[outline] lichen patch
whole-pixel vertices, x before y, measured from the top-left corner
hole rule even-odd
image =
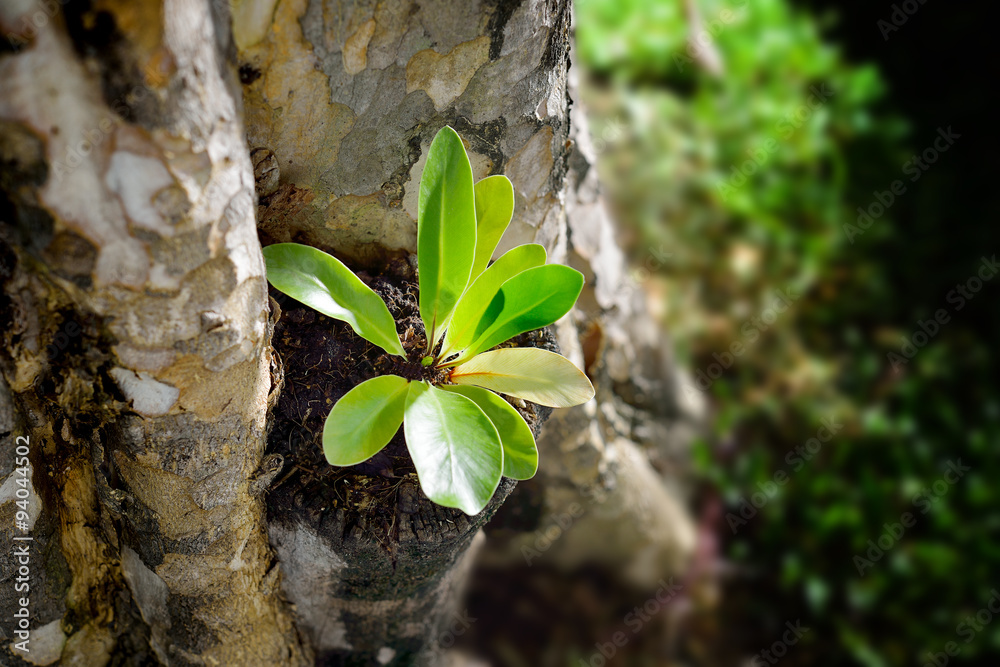
[[[347,73],[353,75],[363,71],[367,66],[367,49],[370,41],[375,32],[376,24],[375,19],[369,19],[362,24],[360,28],[346,39],[342,53],[344,68]]]
[[[262,41],[270,28],[277,0],[238,0],[229,4],[232,9],[232,26],[233,38],[238,48],[242,50],[250,47]]]
[[[407,94],[423,89],[434,103],[436,109],[440,111],[449,105],[463,93],[477,70],[488,61],[490,39],[484,36],[459,44],[446,54],[442,55],[430,48],[415,53],[406,65]]]
[[[159,192],[175,185],[171,175],[160,160],[123,151],[117,151],[111,155],[109,167],[105,177],[105,182],[109,190],[118,196],[127,215],[133,224],[163,236],[172,236],[175,230],[164,218],[154,203],[154,199]]]
[[[117,367],[111,369],[110,373],[135,411],[147,417],[153,417],[166,414],[176,404],[180,393],[177,388],[156,380],[153,376],[144,371],[137,372],[123,368]]]

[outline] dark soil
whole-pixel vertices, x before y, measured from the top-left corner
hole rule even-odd
[[[348,324],[327,317],[272,289],[271,294],[282,308],[271,342],[283,365],[284,385],[273,414],[267,452],[284,456],[284,468],[272,487],[278,497],[290,498],[297,509],[315,513],[336,512],[345,530],[360,529],[394,555],[401,540],[399,514],[433,513],[433,522],[412,521],[416,534],[421,524],[445,522],[467,527],[470,518],[460,511],[434,505],[422,494],[401,428],[382,452],[365,462],[351,467],[333,467],[326,462],[322,449],[322,432],[325,419],[335,403],[352,388],[373,377],[389,374],[441,384],[447,382],[447,371],[435,371],[419,364],[427,343],[419,315],[417,282],[412,267],[404,258],[391,262],[384,275],[373,276],[359,270],[356,275],[385,300],[409,358],[405,361],[386,352],[357,335]],[[536,434],[551,409],[508,398]],[[556,350],[554,339],[546,329],[521,335],[501,347],[530,346]],[[499,502],[513,489],[513,481],[504,479],[497,493]],[[493,504],[483,512],[492,515]]]

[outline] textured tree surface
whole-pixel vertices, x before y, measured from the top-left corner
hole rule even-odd
[[[266,410],[271,384],[266,280],[254,224],[254,180],[243,134],[238,83],[222,55],[230,46],[206,3],[176,2],[92,6],[77,2],[35,28],[5,4],[4,31],[21,30],[26,43],[0,57],[3,180],[4,336],[3,373],[18,411],[13,432],[30,436],[34,488],[44,508],[30,532],[38,537],[33,568],[36,622],[51,629],[33,656],[52,651],[65,664],[105,664],[110,658],[178,664],[307,663],[287,606],[279,597],[279,573],[268,543],[258,471],[264,454]]]
[[[467,142],[475,179],[503,172],[513,181],[518,197],[517,215],[499,251],[524,242],[542,243],[551,251],[565,243],[562,194],[568,132],[566,82],[570,10],[567,2],[311,2],[294,0],[277,4],[273,12],[247,3],[236,10],[233,21],[244,91],[247,136],[252,147],[265,147],[273,153],[281,184],[260,216],[260,226],[276,240],[295,239],[329,247],[362,263],[377,263],[386,250],[415,251],[417,186],[431,139],[439,128],[450,123]]]
[[[514,486],[506,480],[488,510],[474,518],[430,505],[404,470],[371,464],[340,475],[353,494],[347,501],[330,488],[311,496],[309,482],[330,477],[323,463],[301,453],[309,438],[289,444],[278,404],[309,384],[299,368],[287,369],[279,334],[293,322],[294,302],[271,308],[259,244],[293,240],[326,248],[372,276],[411,272],[415,248],[417,186],[431,138],[447,123],[465,139],[476,178],[504,172],[516,187],[516,217],[499,250],[533,241],[589,277],[579,309],[556,328],[561,349],[594,376],[599,400],[555,415],[540,435],[542,471],[528,489],[543,509],[537,523],[601,489],[601,498],[549,555],[567,566],[586,558],[616,567],[636,582],[651,582],[681,566],[692,545],[691,529],[662,473],[672,474],[695,422],[668,384],[670,361],[638,291],[630,286],[589,163],[585,132],[570,124],[568,85],[570,8],[567,2],[372,2],[167,0],[161,4],[95,0],[75,4],[10,2],[0,10],[0,237],[0,438],[0,568],[0,612],[9,619],[17,608],[15,537],[31,535],[31,663],[14,649],[13,624],[0,624],[0,662],[6,664],[169,664],[173,665],[444,664],[438,634],[458,608],[465,573],[483,537],[477,532]],[[31,490],[26,530],[16,528],[15,437],[30,438]],[[531,527],[491,548],[493,561],[521,560],[520,547],[534,539]],[[350,377],[357,360],[337,352],[325,360],[332,372]],[[391,494],[364,490],[364,479],[393,485]],[[335,328],[316,347],[336,350]]]

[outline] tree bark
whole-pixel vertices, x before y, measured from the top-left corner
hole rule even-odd
[[[337,477],[360,488],[372,480],[393,479],[394,492],[346,500],[329,484],[329,468],[315,460],[315,428],[292,432],[278,398],[309,389],[302,374],[281,365],[295,354],[271,333],[285,325],[269,302],[259,243],[294,240],[328,249],[372,276],[413,273],[417,187],[431,138],[445,123],[466,140],[476,178],[504,172],[516,186],[516,216],[497,253],[519,243],[542,243],[553,261],[574,264],[590,279],[579,309],[557,329],[561,346],[597,381],[598,402],[559,414],[539,437],[543,470],[528,491],[543,499],[539,526],[599,487],[613,502],[596,504],[551,557],[569,565],[580,555],[626,570],[634,581],[647,582],[679,568],[692,548],[690,525],[656,467],[663,428],[673,428],[682,401],[656,377],[672,364],[640,298],[630,286],[588,162],[585,133],[571,134],[568,86],[569,0],[454,2],[291,0],[166,0],[161,4],[93,0],[52,9],[45,3],[4,4],[0,24],[8,39],[0,53],[0,271],[3,305],[0,399],[1,612],[9,619],[17,609],[15,538],[31,536],[32,664],[347,664],[436,665],[444,662],[442,636],[462,616],[458,604],[467,569],[483,540],[480,529],[514,487],[507,479],[486,511],[473,518],[429,504],[413,479],[362,466]],[[16,528],[17,436],[30,439],[28,528]],[[498,543],[494,558],[520,558],[519,547],[533,539],[533,528]],[[9,626],[2,626],[2,661],[24,665]],[[349,374],[348,358],[330,358],[331,369]],[[615,540],[587,538],[591,530],[614,531]]]
[[[379,274],[393,257],[415,252],[417,189],[430,141],[443,125],[452,125],[466,141],[476,179],[505,172],[515,185],[517,214],[498,252],[518,243],[542,242],[556,262],[565,256],[566,232],[562,195],[568,132],[566,81],[568,62],[569,2],[416,3],[407,1],[342,3],[295,1],[277,3],[273,9],[237,8],[233,22],[244,89],[248,137],[270,182],[261,185],[260,228],[265,241],[300,241],[328,249]],[[474,519],[428,503],[412,482],[402,478],[400,491],[379,501],[366,496],[362,508],[342,501],[331,483],[319,490],[296,477],[273,492],[270,501],[271,538],[285,571],[285,592],[296,607],[299,626],[315,646],[321,662],[342,665],[349,655],[375,665],[382,659],[407,664],[442,665],[441,638],[461,610],[456,607],[467,567],[481,539],[476,533],[514,486],[506,480],[488,509]],[[359,473],[352,482],[378,483],[379,476]],[[392,517],[377,522],[375,513]]]
[[[659,579],[685,570],[695,550],[696,532],[687,507],[691,444],[704,429],[705,408],[701,394],[680,390],[691,385],[673,359],[670,342],[653,317],[647,293],[635,280],[617,240],[620,234],[604,200],[596,168],[597,157],[582,107],[577,101],[571,111],[570,143],[564,189],[568,242],[564,262],[582,271],[588,278],[575,310],[555,328],[562,352],[586,370],[596,388],[596,400],[582,406],[554,412],[539,440],[540,465],[537,477],[521,485],[516,505],[505,508],[491,525],[490,540],[482,560],[488,567],[530,566],[541,561],[570,571],[584,564],[598,564],[619,575],[624,582],[646,590],[656,589]],[[571,72],[568,89],[576,100],[576,72]]]
[[[180,0],[166,3],[75,3],[52,15],[30,2],[23,14],[5,4],[4,32],[16,38],[17,51],[0,56],[3,183],[4,335],[3,373],[21,417],[13,432],[30,438],[33,492],[42,502],[39,518],[22,531],[4,524],[5,553],[12,553],[12,533],[37,534],[31,563],[34,625],[50,627],[47,647],[31,646],[57,655],[63,664],[102,665],[110,660],[172,664],[306,664],[310,661],[279,593],[278,570],[268,543],[260,482],[266,409],[271,385],[266,281],[254,224],[254,183],[240,115],[239,87],[227,62],[228,32],[206,3]],[[5,661],[34,657],[4,642]],[[6,569],[4,596],[15,587]]]

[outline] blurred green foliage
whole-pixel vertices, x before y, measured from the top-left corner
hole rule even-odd
[[[730,586],[725,622],[753,630],[747,654],[772,643],[768,633],[800,614],[814,630],[782,660],[787,664],[877,666],[922,663],[953,641],[960,645],[959,663],[1000,653],[1000,622],[985,627],[967,642],[960,623],[986,605],[998,584],[1000,508],[991,480],[1000,477],[993,453],[1000,438],[995,343],[977,328],[997,286],[990,284],[961,310],[946,298],[953,285],[975,275],[988,248],[975,248],[946,274],[912,270],[907,257],[929,255],[942,238],[909,239],[905,216],[915,202],[942,195],[946,167],[908,188],[909,205],[892,207],[861,235],[850,239],[843,229],[895,179],[906,179],[901,166],[935,137],[912,136],[898,114],[887,112],[883,79],[875,66],[850,63],[822,37],[823,22],[783,0],[702,0],[696,22],[680,0],[577,0],[577,58],[586,70],[581,92],[589,114],[600,173],[634,259],[636,277],[662,298],[663,320],[692,376],[685,390],[704,392],[714,407],[714,434],[695,452],[700,471],[726,504],[727,556],[753,575]],[[886,357],[941,307],[952,317],[913,358],[895,370]],[[907,513],[914,521],[870,567],[856,561]],[[950,461],[972,468],[954,483],[942,482]],[[824,419],[844,425],[827,443],[818,442]],[[766,501],[742,522],[739,511],[756,493]],[[779,289],[794,302],[783,312],[768,312]]]

